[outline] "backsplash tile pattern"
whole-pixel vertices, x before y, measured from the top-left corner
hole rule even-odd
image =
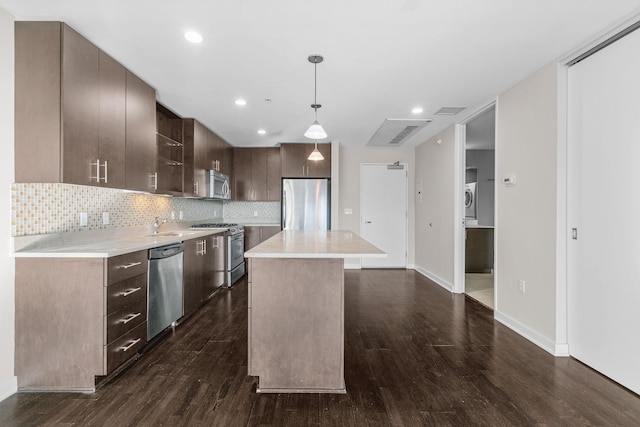
[[[31,183],[27,184],[12,184],[11,205],[12,237],[76,231],[151,225],[156,215],[173,223],[179,221],[179,212],[183,211],[183,221],[190,221],[214,219],[221,219],[223,215],[222,201],[216,201],[169,197],[127,192],[122,190],[56,183],[52,184]],[[88,226],[80,227],[79,217],[81,212],[88,212]],[[103,212],[109,212],[109,225],[102,225]],[[175,220],[171,220],[171,211],[175,212]]]
[[[244,224],[257,223],[280,223],[281,207],[280,202],[237,202],[232,201],[224,203],[223,211],[225,221],[236,221]]]

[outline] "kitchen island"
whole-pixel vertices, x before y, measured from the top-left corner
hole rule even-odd
[[[248,374],[259,377],[257,393],[346,393],[344,378],[344,258],[386,257],[385,253],[350,231],[283,231],[245,253],[248,263],[249,298],[248,303]]]

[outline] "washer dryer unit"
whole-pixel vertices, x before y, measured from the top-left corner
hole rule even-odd
[[[473,219],[473,220],[477,219],[477,214],[476,191],[477,183],[473,182],[465,184],[465,217],[468,219]]]

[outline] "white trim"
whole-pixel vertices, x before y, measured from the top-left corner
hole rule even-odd
[[[453,284],[452,284],[436,275],[429,272],[423,268],[419,266],[415,266],[415,270],[422,275],[450,292],[453,292]]]
[[[563,345],[568,350],[568,282],[567,278],[568,256],[568,244],[567,240],[569,236],[568,219],[568,67],[558,64],[557,69],[557,150],[556,181],[556,303],[556,316],[555,332],[556,346]]]
[[[13,376],[8,379],[0,384],[0,402],[4,400],[17,392],[17,377]]]
[[[565,65],[596,46],[614,36],[634,24],[640,20],[640,8],[637,8],[625,17],[615,22],[603,30],[597,33],[587,41],[575,48],[565,53],[558,58],[558,63]]]
[[[501,312],[494,310],[494,319],[504,325],[539,347],[556,357],[565,357],[569,355],[565,344],[558,344],[515,320]]]
[[[345,269],[343,270],[360,270],[362,269],[360,265],[356,264],[345,264],[343,268]]]
[[[408,264],[406,268],[408,270],[415,270],[416,268],[415,269],[415,264]]]
[[[465,293],[465,242],[466,238],[465,219],[465,211],[463,201],[465,196],[464,191],[464,187],[466,168],[466,151],[465,147],[466,139],[466,124],[455,124],[455,131],[454,160],[454,219],[454,276],[453,291],[456,293]]]

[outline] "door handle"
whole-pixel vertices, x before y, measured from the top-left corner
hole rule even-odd
[[[371,221],[365,221],[365,224],[369,224],[373,222]]]

